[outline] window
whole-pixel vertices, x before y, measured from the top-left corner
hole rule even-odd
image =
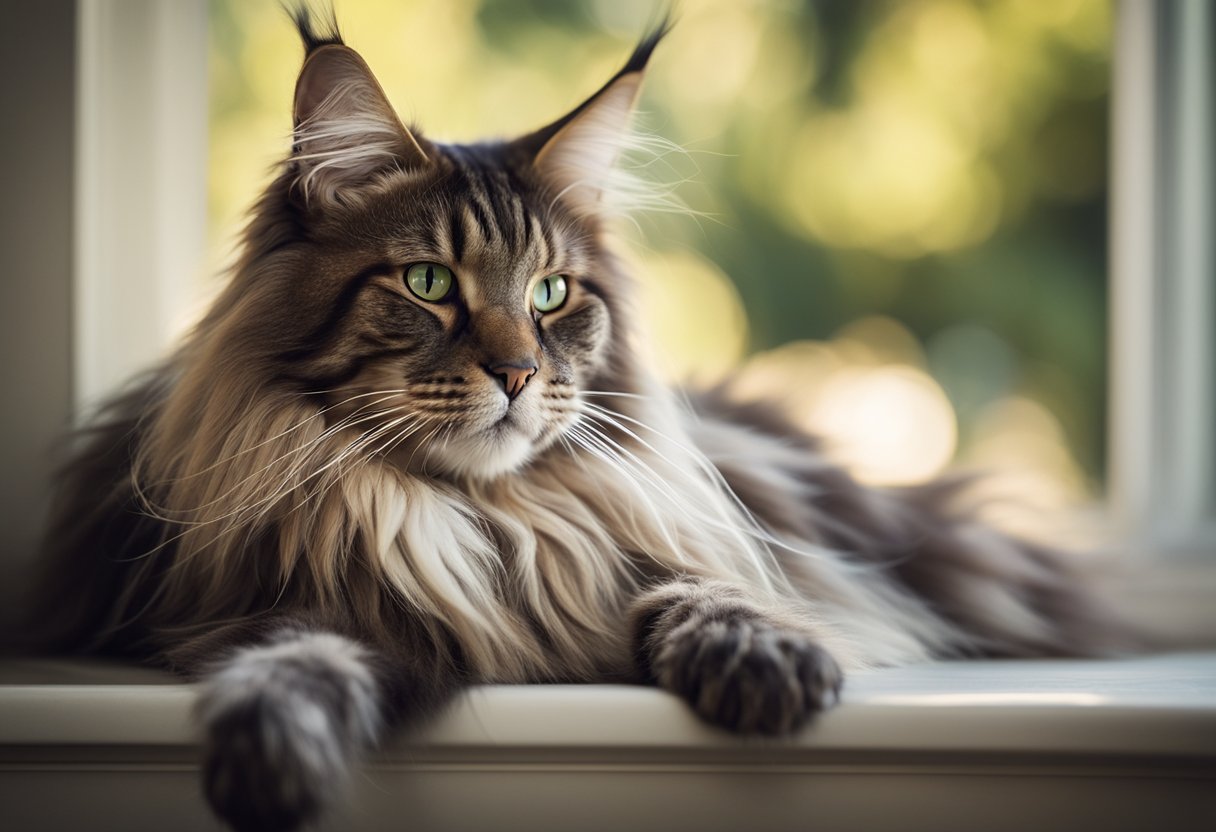
[[[1216,547],[1216,449],[1212,422],[1216,407],[1216,341],[1212,338],[1216,311],[1216,268],[1213,197],[1216,181],[1213,164],[1213,41],[1216,24],[1211,5],[1201,2],[1123,3],[1117,43],[1112,250],[1113,309],[1112,314],[1112,507],[1127,535],[1139,545],[1182,561],[1213,558]]]

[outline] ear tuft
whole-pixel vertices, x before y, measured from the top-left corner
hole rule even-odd
[[[615,79],[611,85],[599,93],[594,102],[563,127],[543,146],[534,159],[534,165],[541,177],[557,187],[570,204],[581,212],[593,213],[609,188],[614,169],[631,136],[632,112],[641,87],[641,73],[633,72]]]
[[[640,40],[623,68],[618,72],[618,76],[633,72],[640,72],[644,71],[655,49],[664,37],[668,36],[674,25],[674,21],[669,10]]]
[[[665,18],[640,41],[623,67],[597,92],[564,117],[543,128],[516,141],[515,146],[533,159],[533,168],[566,204],[580,214],[599,215],[604,213],[604,203],[612,194],[616,165],[624,151],[637,143],[631,129],[632,118],[646,66],[656,46],[671,28],[670,18]]]
[[[324,19],[314,26],[314,9],[306,2],[298,2],[287,10],[297,29],[305,48],[305,56],[309,55],[318,48],[325,45],[344,45],[338,25],[335,10],[331,4],[318,14]]]
[[[295,90],[293,160],[296,167],[298,188],[307,202],[336,203],[351,195],[352,190],[370,181],[378,174],[395,169],[408,170],[430,163],[422,144],[401,123],[367,64],[358,53],[343,44],[333,22],[318,34],[306,10],[296,10],[296,19],[307,53]]]

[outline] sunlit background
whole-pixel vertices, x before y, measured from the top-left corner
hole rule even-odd
[[[1006,491],[1054,507],[1100,496],[1104,468],[1107,120],[1111,11],[1107,0],[860,2],[795,2],[791,0],[697,0],[681,4],[678,25],[651,63],[640,126],[676,141],[689,152],[651,164],[698,216],[640,217],[642,233],[628,232],[646,296],[643,305],[667,375],[675,381],[713,382],[738,368],[737,395],[778,398],[799,423],[829,436],[834,453],[872,483],[905,483],[933,475],[952,463],[1005,472]],[[618,0],[338,0],[338,15],[347,41],[366,57],[401,114],[436,139],[458,141],[525,132],[562,114],[610,77],[656,12],[652,2]],[[302,51],[292,27],[274,0],[213,0],[211,36],[210,237],[214,273],[228,260],[245,209],[289,146],[291,93]]]

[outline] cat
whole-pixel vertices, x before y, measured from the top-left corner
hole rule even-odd
[[[138,658],[202,680],[196,713],[204,732],[204,790],[213,809],[237,830],[289,830],[312,821],[332,805],[351,766],[393,727],[423,719],[472,683],[613,681],[655,685],[680,697],[707,723],[742,734],[788,735],[838,699],[845,674],[861,668],[945,657],[1094,654],[1116,646],[1114,622],[1061,554],[986,527],[974,518],[959,478],[886,491],[862,486],[771,406],[734,401],[728,387],[680,394],[659,383],[632,309],[634,277],[613,252],[614,197],[628,189],[614,165],[631,140],[630,121],[649,58],[669,28],[665,21],[643,37],[622,68],[580,106],[545,127],[510,141],[444,145],[401,123],[363,58],[344,43],[334,19],[301,9],[292,13],[306,52],[295,90],[293,149],[255,205],[231,281],[178,351],[111,402],[84,433],[62,475],[46,541],[42,644],[60,650]]]

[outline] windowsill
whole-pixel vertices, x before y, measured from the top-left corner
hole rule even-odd
[[[841,751],[894,752],[1089,753],[1095,754],[1216,756],[1216,653],[1184,653],[1113,661],[990,661],[948,662],[854,674],[846,686],[841,704],[795,738],[784,740],[739,739],[702,725],[678,699],[654,689],[608,685],[484,686],[469,691],[429,726],[385,751],[387,759],[404,754],[415,760],[422,749],[457,751],[527,749],[683,749],[689,752],[758,752],[788,755]],[[189,712],[195,699],[192,686],[153,671],[87,662],[11,662],[0,671],[0,750],[15,746],[74,747],[108,746],[181,747],[197,743]]]
[[[1203,828],[1216,810],[1216,653],[1186,653],[1111,661],[1051,661],[943,663],[857,674],[849,680],[842,704],[795,738],[780,741],[735,738],[705,727],[677,700],[656,690],[610,686],[508,686],[475,688],[421,732],[393,743],[365,768],[354,809],[334,829],[380,828],[381,812],[409,804],[430,829],[646,828],[678,816],[677,828],[730,829],[745,821],[740,806],[765,800],[764,821],[746,820],[747,829],[783,829],[812,812],[837,819],[832,828],[951,828],[992,800],[1001,800],[1001,817],[984,828],[1071,828],[1102,822],[1106,830],[1128,828],[1154,817],[1153,828]],[[204,819],[197,797],[196,736],[190,718],[193,688],[149,671],[78,663],[11,663],[0,671],[0,803],[21,817],[42,818],[36,793],[71,795],[72,811],[118,812],[123,828],[213,829],[168,820],[174,811]],[[127,788],[137,795],[157,782],[168,796],[142,804],[113,798]],[[11,828],[52,829],[76,827],[38,824]],[[112,785],[101,792],[93,785],[100,776]],[[922,805],[933,794],[943,802]]]

